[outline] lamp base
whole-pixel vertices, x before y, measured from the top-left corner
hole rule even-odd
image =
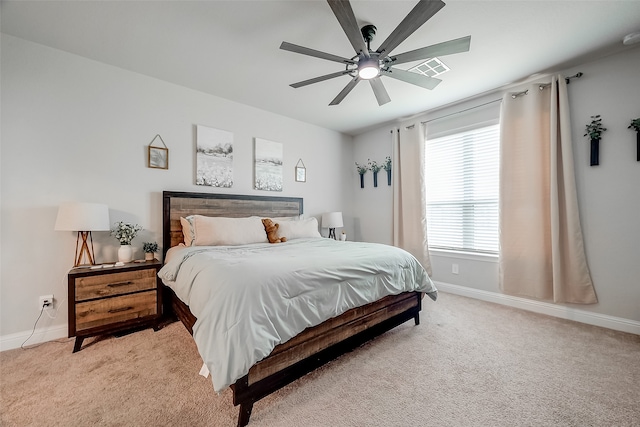
[[[74,267],[78,267],[82,265],[83,258],[86,258],[89,265],[95,265],[95,261],[92,237],[91,231],[78,231],[76,245],[76,251],[74,259]],[[82,244],[78,253],[78,248],[80,241],[82,238]],[[87,241],[87,237],[90,241],[90,247]]]
[[[329,233],[328,238],[334,238],[332,239],[336,240],[335,229],[336,228],[329,228]]]

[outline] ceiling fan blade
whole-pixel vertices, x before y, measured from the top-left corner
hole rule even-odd
[[[305,47],[286,42],[282,42],[280,49],[315,57],[345,64],[356,64],[353,60],[346,58]]]
[[[378,102],[379,106],[381,106],[387,103],[391,100],[380,78],[378,77],[369,80],[371,86]]]
[[[380,46],[376,51],[386,57],[401,43],[421,26],[443,7],[445,6],[445,2],[438,0],[420,0],[418,3],[404,19]]]
[[[438,57],[458,53],[469,51],[471,36],[467,36],[461,38],[440,43],[411,51],[396,55],[391,56],[393,65],[419,60],[424,60],[430,58]]]
[[[294,88],[297,88],[312,84],[330,79],[344,75],[350,72],[345,70],[343,71],[337,72],[321,76],[292,84],[290,86]]]
[[[362,52],[368,59],[369,56],[369,52],[362,35],[353,11],[349,1],[345,0],[327,0],[328,3],[346,35],[353,47],[356,53]]]
[[[350,92],[359,82],[361,79],[357,76],[352,79],[352,81],[348,83],[342,91],[333,99],[329,105],[338,105]]]
[[[435,88],[442,80],[435,78],[416,73],[394,68],[391,68],[387,71],[381,69],[381,74],[399,80],[422,87],[431,90]]]

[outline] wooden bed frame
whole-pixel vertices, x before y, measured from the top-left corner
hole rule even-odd
[[[269,356],[254,365],[247,374],[231,386],[234,406],[240,405],[238,427],[247,426],[255,402],[328,362],[412,318],[418,326],[423,294],[418,292],[407,292],[397,295],[388,296],[367,305],[352,309],[315,327],[309,328],[287,342],[277,346]],[[163,196],[163,249],[165,256],[168,249],[181,243],[183,239],[180,217],[196,214],[211,216],[244,217],[253,215],[275,217],[295,216],[303,214],[303,200],[299,198],[200,193],[173,192],[164,191]],[[171,289],[163,285],[164,309],[165,314],[174,313],[192,335],[196,319],[186,304],[179,299]]]

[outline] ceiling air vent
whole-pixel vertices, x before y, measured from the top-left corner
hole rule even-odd
[[[409,69],[408,71],[414,72],[420,74],[430,77],[435,77],[449,71],[449,67],[437,58],[431,58],[416,66]]]

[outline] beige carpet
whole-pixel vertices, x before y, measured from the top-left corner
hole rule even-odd
[[[425,298],[420,327],[409,322],[310,374],[282,390],[256,403],[249,426],[386,426],[640,426],[640,337],[443,293],[436,304]],[[26,350],[17,349],[0,353],[1,426],[236,426],[237,408],[232,406],[230,390],[216,396],[209,380],[196,375],[201,364],[194,342],[180,323],[174,323],[159,331],[145,330],[118,338],[109,337],[91,342],[84,350],[72,355],[73,341],[51,342]]]

